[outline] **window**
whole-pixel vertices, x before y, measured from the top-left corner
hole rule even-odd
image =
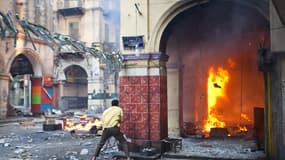
[[[70,4],[69,5],[69,0],[64,0],[64,8],[69,8]]]
[[[64,8],[71,8],[78,7],[82,7],[82,0],[65,0],[64,3]]]
[[[106,22],[105,27],[105,42],[109,42],[109,26]]]
[[[73,22],[69,23],[69,34],[73,39],[78,40],[79,38],[79,23],[77,22]]]

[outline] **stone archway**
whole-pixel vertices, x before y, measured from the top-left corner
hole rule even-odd
[[[19,54],[23,54],[30,62],[34,71],[34,75],[32,76],[39,77],[43,77],[41,76],[45,75],[46,71],[45,71],[46,69],[43,64],[41,60],[40,59],[39,55],[36,51],[29,48],[20,48],[22,49],[17,49],[13,52],[11,57],[9,58],[5,68],[5,72],[8,73],[9,73],[11,66],[14,60]]]
[[[185,86],[181,85],[186,78],[183,78],[182,69],[179,63],[187,58],[185,57],[180,58],[174,54],[179,54],[187,51],[184,50],[189,49],[181,45],[185,39],[180,39],[180,42],[175,41],[178,37],[174,38],[168,33],[172,33],[169,28],[173,29],[174,27],[173,21],[183,13],[184,13],[195,8],[201,7],[201,9],[211,5],[210,1],[202,1],[198,4],[197,1],[185,1],[181,2],[178,2],[169,9],[160,20],[155,28],[154,33],[152,38],[151,36],[151,42],[150,47],[170,56],[169,60],[167,64],[167,78],[168,83],[167,87],[168,95],[168,109],[176,111],[171,113],[169,111],[168,116],[169,122],[175,122],[177,128],[178,124],[180,129],[180,133],[181,135],[184,126],[182,116],[184,111],[180,108],[184,106],[181,103],[182,99],[181,92]],[[268,15],[267,11],[264,7],[266,3],[265,1],[258,5],[254,3],[245,1],[223,1],[229,3],[234,3],[245,7],[249,10],[253,10],[258,13],[259,16],[268,21]],[[172,133],[176,135],[179,134],[174,124],[171,129],[174,131]],[[200,22],[198,20],[191,23],[196,24]],[[194,96],[193,100],[200,99]],[[188,34],[185,30],[182,34]],[[187,63],[196,63],[191,61],[190,61]],[[187,72],[191,71],[188,67]],[[255,74],[257,74],[257,70],[255,70]],[[170,97],[178,97],[175,99]],[[205,98],[205,95],[200,97]],[[184,68],[184,75],[186,74]],[[198,62],[197,58],[195,61]],[[250,62],[255,62],[254,60]],[[172,45],[168,44],[172,43]],[[176,45],[176,47],[172,48]],[[200,52],[199,50],[196,52]]]
[[[88,90],[88,72],[86,72],[86,69],[79,65],[73,64],[69,65],[68,65],[63,68],[63,71],[65,75],[65,80],[60,82],[59,85],[58,89],[59,95],[59,102],[58,100],[59,105],[59,109],[63,110],[74,109],[87,108],[88,106],[88,94],[87,96]]]
[[[8,110],[8,114],[13,115],[17,112],[21,111],[21,113],[25,113],[30,114],[33,109],[34,98],[31,98],[36,95],[32,95],[32,91],[34,88],[33,83],[34,79],[41,79],[44,74],[45,76],[45,69],[41,61],[38,53],[31,49],[27,48],[20,48],[22,49],[17,49],[13,51],[12,56],[9,58],[5,68],[5,72],[8,73],[10,78],[7,80],[10,87],[8,93],[9,97]],[[41,93],[39,92],[36,97],[40,97]],[[41,83],[39,83],[37,87],[41,87]],[[24,67],[26,69],[20,69]],[[40,101],[36,102],[39,103]]]
[[[199,5],[207,4],[211,1],[207,0],[198,1],[192,0],[191,0],[189,1],[180,1],[175,3],[168,9],[164,12],[157,22],[153,30],[150,35],[151,35],[149,43],[149,49],[151,52],[155,52],[159,51],[163,53],[163,49],[165,48],[165,43],[163,39],[163,35],[165,31],[166,28],[173,19],[179,14],[187,10]],[[262,0],[258,1],[258,0],[253,1],[241,0],[231,0],[231,1],[236,3],[240,3],[240,4],[255,10],[261,14],[266,20],[269,20],[269,12],[268,3],[266,0]]]

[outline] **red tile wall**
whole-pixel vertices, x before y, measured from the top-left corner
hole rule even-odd
[[[167,126],[167,95],[166,76],[120,76],[120,105],[123,109],[124,113],[122,128],[123,131],[128,137],[136,139],[144,139],[159,140],[167,137]]]

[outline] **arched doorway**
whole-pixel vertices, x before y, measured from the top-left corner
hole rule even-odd
[[[24,114],[31,114],[35,104],[39,107],[41,100],[41,95],[40,90],[42,77],[46,72],[37,53],[33,50],[28,48],[20,48],[13,51],[9,60],[5,65],[4,69],[4,73],[8,73],[9,77],[10,78],[6,80],[9,82],[9,91],[8,93],[9,97],[9,101],[7,105],[8,115],[15,115],[15,111],[21,111],[17,113]],[[35,85],[35,82],[39,82],[37,85]],[[34,91],[35,88],[37,88],[35,93]]]
[[[87,79],[88,75],[87,73],[81,66],[77,65],[73,65],[66,67],[64,70],[64,72],[66,79],[59,92],[60,92],[59,108],[62,110],[73,109],[87,108],[88,106],[88,83]]]
[[[207,132],[212,128],[219,127],[227,127],[233,134],[240,131],[240,127],[252,128],[253,123],[254,107],[264,107],[264,90],[262,73],[258,73],[256,52],[258,48],[262,46],[269,47],[269,23],[263,14],[258,9],[259,3],[250,6],[243,1],[212,1],[195,5],[189,4],[191,7],[176,15],[167,26],[163,32],[160,44],[160,51],[169,55],[169,60],[167,64],[168,84],[167,88],[168,92],[168,113],[169,135],[202,133]]]
[[[31,108],[31,83],[30,79],[34,74],[33,66],[29,60],[24,54],[19,54],[21,55],[16,56],[11,65],[10,70],[11,80],[10,84],[9,99],[9,103],[13,109],[15,109],[19,110],[23,112],[30,112]]]

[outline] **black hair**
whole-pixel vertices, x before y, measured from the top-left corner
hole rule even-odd
[[[119,101],[117,99],[113,99],[115,100],[112,100],[111,104],[113,105],[111,106],[119,106]]]

